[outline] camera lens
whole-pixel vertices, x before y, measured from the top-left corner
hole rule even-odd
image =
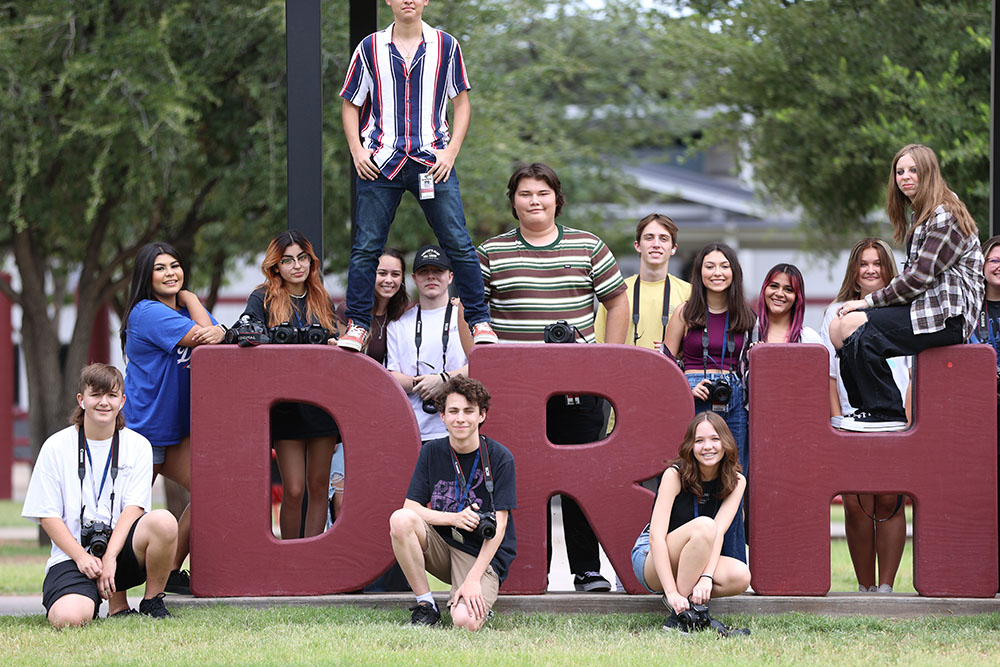
[[[422,404],[422,409],[425,413],[429,414],[433,414],[437,413],[437,408],[433,400],[424,400]]]

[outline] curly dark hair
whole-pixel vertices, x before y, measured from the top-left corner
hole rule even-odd
[[[491,395],[480,381],[463,376],[454,376],[442,388],[441,392],[434,400],[439,413],[444,414],[447,397],[456,393],[464,397],[470,404],[478,406],[481,412],[485,413],[489,410]]]

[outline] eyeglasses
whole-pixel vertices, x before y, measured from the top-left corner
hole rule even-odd
[[[302,253],[294,258],[286,256],[281,258],[280,264],[285,267],[290,267],[297,263],[304,266],[310,264],[311,258],[307,253]]]
[[[986,264],[992,267],[996,267],[996,266],[1000,265],[1000,258],[991,258],[986,260]]]

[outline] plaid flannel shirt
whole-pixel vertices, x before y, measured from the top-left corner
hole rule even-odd
[[[984,259],[977,235],[967,236],[958,228],[954,216],[940,204],[929,219],[918,225],[911,233],[907,260],[902,272],[884,288],[869,295],[870,305],[877,307],[910,304],[911,323],[915,334],[931,333],[944,329],[946,319],[956,316],[963,316],[963,335],[967,338],[974,330],[985,291],[983,276]]]

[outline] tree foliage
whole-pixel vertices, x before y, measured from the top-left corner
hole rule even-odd
[[[946,179],[970,208],[983,230],[988,230],[991,6],[988,0],[831,0],[795,1],[748,0],[737,2],[687,2],[695,14],[685,20],[695,29],[681,47],[691,54],[691,85],[683,102],[694,108],[719,110],[702,143],[726,140],[745,146],[744,158],[753,165],[756,179],[770,197],[787,206],[801,206],[809,229],[823,241],[871,230],[870,213],[884,204],[890,161],[896,150],[907,143],[926,143],[937,151]]]

